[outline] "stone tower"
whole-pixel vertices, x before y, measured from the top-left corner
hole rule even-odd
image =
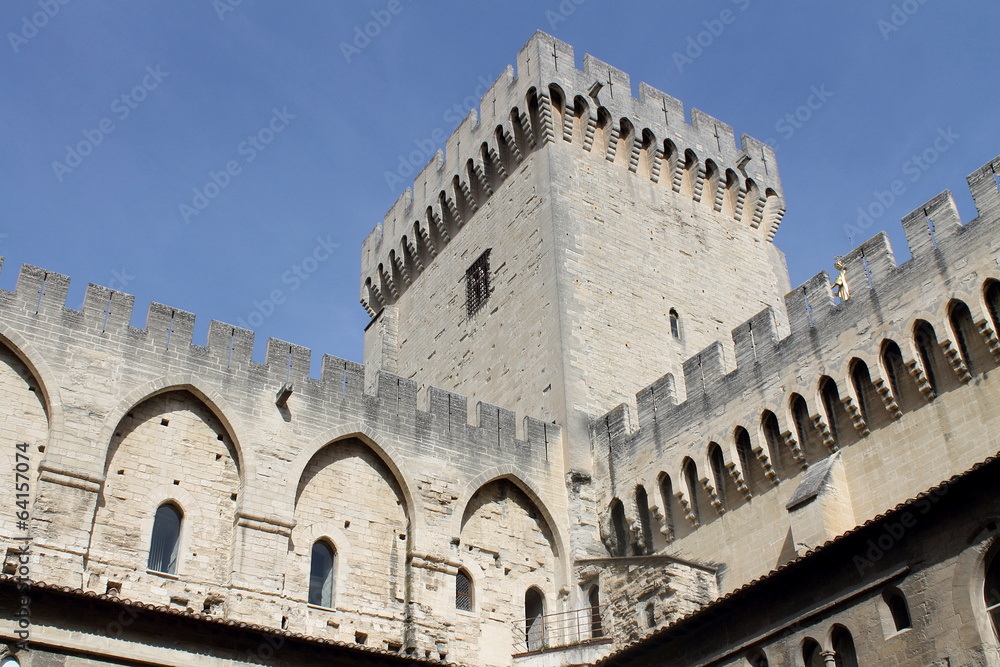
[[[516,77],[510,66],[482,97],[479,118],[474,110],[448,139],[445,157],[439,152],[363,243],[361,301],[373,317],[365,336],[365,365],[371,381],[380,368],[417,381],[420,387],[437,386],[563,424],[568,469],[587,474],[591,468],[588,428],[591,420],[617,404],[635,402],[635,393],[667,372],[683,378],[681,364],[766,307],[779,307],[789,286],[783,254],[771,244],[785,208],[773,150],[744,134],[738,147],[731,127],[694,109],[688,125],[681,102],[642,83],[635,99],[628,75],[588,55],[576,70],[571,46],[538,31],[518,53]]]

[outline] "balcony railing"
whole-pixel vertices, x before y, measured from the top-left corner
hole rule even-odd
[[[605,618],[605,606],[596,606],[542,615],[514,621],[514,654],[532,653],[565,648],[571,646],[602,643],[609,643],[611,639],[610,627]]]

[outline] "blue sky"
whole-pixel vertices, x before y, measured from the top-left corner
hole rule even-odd
[[[0,7],[0,166],[0,252],[5,258],[0,287],[13,290],[21,263],[34,264],[72,277],[68,306],[80,308],[88,281],[136,294],[132,324],[143,327],[150,300],[196,313],[195,343],[204,344],[210,319],[247,324],[256,332],[254,359],[262,360],[267,336],[313,348],[314,375],[323,352],[360,361],[366,314],[358,302],[360,243],[406,186],[394,178],[402,156],[453,130],[481,83],[495,79],[537,28],[574,45],[578,68],[586,51],[630,73],[635,94],[640,79],[753,136],[775,142],[788,210],[775,241],[787,255],[793,286],[833,264],[833,258],[881,230],[889,232],[899,262],[909,257],[898,219],[944,189],[951,189],[966,222],[976,216],[964,177],[1000,152],[998,2],[923,0],[821,3],[796,0],[711,0],[693,3],[586,0],[534,2],[379,0],[368,2],[178,0],[125,3],[76,0],[5,0]],[[857,225],[860,207],[877,214],[850,241],[844,225]],[[385,23],[367,43],[354,37],[378,17]]]

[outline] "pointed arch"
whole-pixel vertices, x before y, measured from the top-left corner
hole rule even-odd
[[[507,465],[497,466],[482,472],[465,485],[464,489],[454,504],[455,511],[452,517],[451,534],[458,537],[461,533],[464,515],[473,496],[483,487],[497,480],[505,479],[511,482],[525,494],[542,516],[553,537],[553,546],[557,557],[567,553],[564,535],[543,499],[540,490],[527,480],[531,478],[526,472],[514,464]],[[560,576],[566,575],[560,570]]]
[[[1000,281],[993,279],[989,279],[984,283],[983,290],[983,299],[987,314],[989,315],[994,333],[1000,336]]]
[[[828,429],[834,442],[839,448],[853,441],[851,434],[854,430],[852,425],[841,401],[839,390],[836,383],[831,377],[825,375],[820,378],[818,386],[819,395],[823,409]]]
[[[765,201],[761,195],[761,191],[754,179],[748,178],[745,183],[746,194],[745,199],[744,213],[741,217],[741,221],[747,221],[750,227],[755,229],[759,227],[763,217]]]
[[[578,95],[574,98],[573,115],[573,141],[585,144],[588,126],[591,122],[590,109],[589,103],[582,95]]]
[[[891,339],[887,339],[882,342],[880,357],[883,375],[887,378],[891,394],[900,412],[907,412],[915,409],[923,405],[923,400],[909,373],[899,345]]]
[[[793,393],[789,400],[789,407],[799,447],[807,463],[811,464],[824,458],[828,454],[822,444],[821,436],[814,425],[805,399],[799,393]]]
[[[614,498],[609,506],[609,514],[611,526],[609,550],[612,556],[619,557],[623,557],[628,556],[629,537],[628,523],[625,514],[623,502],[618,498]]]
[[[731,509],[731,503],[736,502],[736,495],[732,493],[729,487],[729,477],[722,449],[716,442],[710,442],[708,448],[708,459],[712,474],[717,496],[722,508]]]
[[[734,430],[733,436],[744,482],[751,494],[760,494],[766,489],[767,481],[762,467],[753,448],[748,430],[741,426],[737,426]]]
[[[205,406],[220,422],[231,441],[240,482],[240,492],[242,496],[247,486],[254,483],[257,475],[255,461],[246,455],[244,443],[250,442],[249,433],[238,414],[219,393],[193,375],[187,374],[165,376],[134,388],[117,403],[107,415],[97,439],[98,446],[103,447],[105,452],[101,473],[106,475],[114,453],[111,446],[114,433],[120,423],[131,410],[152,398],[165,393],[177,391],[186,391]]]
[[[727,169],[724,174],[723,183],[723,193],[722,212],[725,216],[736,219],[740,219],[738,213],[742,209],[743,203],[742,193],[739,179],[736,174],[732,169]]]
[[[34,379],[39,391],[39,396],[48,421],[48,432],[45,443],[45,453],[41,460],[40,469],[44,470],[53,466],[62,467],[68,465],[75,467],[79,465],[77,461],[63,460],[62,451],[58,444],[60,436],[64,429],[64,416],[59,386],[55,376],[43,357],[30,342],[4,322],[0,322],[0,344],[7,348],[14,357],[21,362]]]
[[[658,484],[660,492],[664,525],[663,530],[664,535],[668,543],[674,541],[676,528],[675,519],[675,507],[676,499],[674,494],[672,482],[669,475],[662,471],[658,477]]]
[[[711,158],[705,160],[705,166],[704,181],[705,181],[703,201],[717,211],[722,211],[723,187],[723,176],[718,166]]]
[[[948,305],[948,318],[955,346],[970,375],[974,376],[984,370],[992,368],[993,364],[992,356],[981,335],[968,306],[964,301],[953,299]]]
[[[697,467],[693,459],[687,456],[682,463],[682,474],[685,485],[685,489],[688,495],[690,507],[690,511],[693,516],[695,522],[701,523],[702,517],[702,510],[699,495],[700,481],[698,475]]]
[[[635,500],[642,541],[641,549],[644,554],[649,554],[653,552],[653,544],[652,521],[647,494],[644,485],[638,484],[635,490]]]
[[[943,356],[934,327],[927,320],[919,319],[914,322],[913,329],[913,340],[915,349],[926,379],[934,396],[960,385],[957,378],[951,370]]]
[[[318,452],[328,446],[353,438],[358,439],[376,454],[387,467],[392,474],[401,491],[405,504],[405,510],[409,519],[411,539],[416,543],[419,530],[422,525],[422,516],[418,511],[413,492],[416,486],[410,475],[398,465],[404,458],[393,446],[388,444],[390,439],[361,422],[349,422],[323,432],[302,449],[289,466],[284,506],[287,518],[291,518],[295,505],[295,494],[306,467]],[[275,507],[268,507],[267,511],[273,514]]]
[[[39,392],[39,396],[46,414],[50,431],[56,427],[61,429],[63,422],[62,404],[59,392],[59,384],[48,365],[34,347],[18,333],[4,323],[0,322],[0,346],[5,348],[24,365],[25,369],[30,373]]]
[[[663,143],[663,161],[661,169],[662,176],[661,181],[675,192],[680,192],[682,174],[681,169],[680,155],[676,145],[671,139],[665,139]]]
[[[686,149],[684,155],[683,171],[681,189],[681,194],[700,200],[701,192],[701,168],[699,164],[697,155],[690,149]]]
[[[772,466],[780,477],[787,478],[794,476],[797,466],[790,450],[786,444],[776,414],[770,410],[764,410],[761,416],[761,432],[767,447],[769,457]]]
[[[857,404],[857,408],[868,429],[873,430],[886,425],[890,422],[889,416],[871,377],[870,371],[866,362],[856,357],[849,362],[849,369],[852,387]]]

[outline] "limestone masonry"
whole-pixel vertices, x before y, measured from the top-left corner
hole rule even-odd
[[[898,265],[883,232],[842,257],[850,298],[835,297],[825,272],[792,289],[782,253],[771,242],[786,210],[774,150],[695,109],[642,83],[634,99],[628,75],[588,55],[580,72],[569,45],[537,32],[467,117],[362,244],[361,302],[372,318],[364,338],[364,365],[325,355],[320,378],[309,377],[311,350],[271,338],[263,364],[252,361],[253,332],[212,320],[205,346],[192,341],[195,315],[153,302],[143,329],[131,327],[133,296],[89,284],[81,311],[65,307],[69,277],[23,265],[14,292],[0,291],[0,454],[10,460],[0,495],[9,509],[29,498],[27,526],[13,509],[0,516],[6,551],[0,586],[7,653],[22,665],[273,665],[457,663],[476,666],[537,665],[1000,665],[1000,501],[996,492],[1000,444],[1000,384],[988,378],[1000,361],[1000,157],[968,176],[979,217],[963,224],[947,191],[902,220],[912,258]]]

